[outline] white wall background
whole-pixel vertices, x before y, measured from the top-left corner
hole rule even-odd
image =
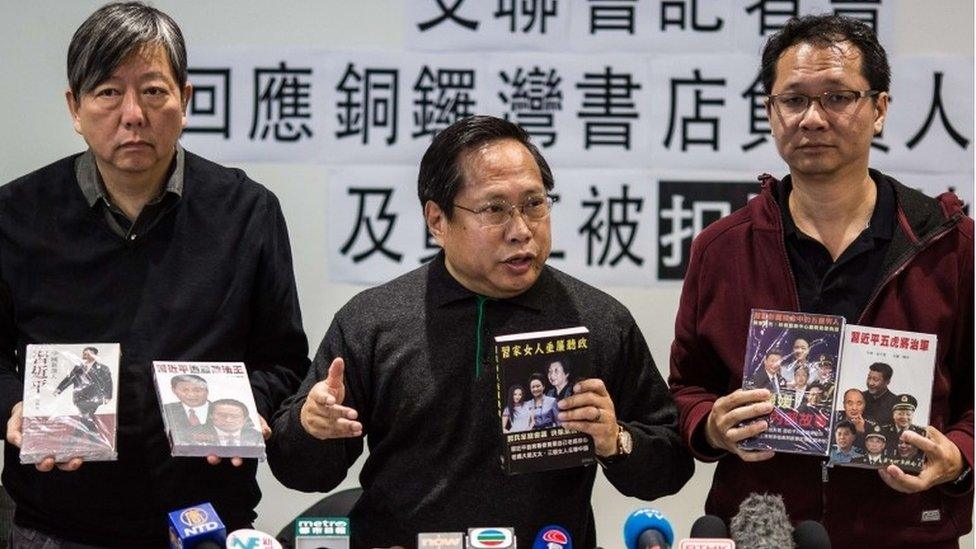
[[[0,0],[0,121],[0,182],[5,182],[83,148],[83,142],[72,132],[64,101],[66,48],[74,30],[102,2],[37,0],[29,2]],[[178,1],[168,0],[153,2],[176,19],[186,36],[191,64],[195,47],[235,45],[304,46],[343,49],[395,49],[403,47],[403,0],[296,0],[276,3],[251,0]],[[326,171],[323,166],[284,164],[242,164],[251,177],[272,189],[280,198],[289,226],[306,331],[314,352],[335,311],[363,287],[330,283],[320,259],[326,241],[325,200]],[[894,43],[885,44],[890,54],[973,54],[974,6],[972,0],[897,0],[898,17]],[[679,284],[646,289],[615,287],[606,289],[631,309],[645,335],[663,376],[667,376],[667,359],[680,290]],[[258,509],[257,528],[275,533],[296,514],[319,499],[321,494],[304,494],[282,488],[263,464],[258,472],[264,498]],[[607,547],[619,546],[622,523],[629,512],[647,503],[620,495],[600,476],[593,495],[599,539]],[[695,476],[680,494],[653,502],[672,520],[679,536],[687,535],[692,521],[700,515],[713,467],[698,464]],[[340,488],[357,485],[361,458]],[[322,186],[322,193],[302,192],[310,186]],[[964,539],[964,546],[973,546],[971,534]]]

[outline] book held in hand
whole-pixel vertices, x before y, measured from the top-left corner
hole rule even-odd
[[[245,365],[238,362],[193,362],[155,361],[153,365],[155,383],[165,429],[170,441],[173,456],[204,456],[265,458],[265,446],[259,418]]]
[[[571,395],[573,385],[578,381],[590,376],[592,371],[588,349],[589,333],[584,327],[496,336],[494,349],[497,375],[496,390],[501,433],[503,441],[502,465],[507,474],[515,474],[572,467],[590,464],[595,461],[595,449],[592,437],[583,433],[566,431],[559,423],[557,402]]]
[[[746,359],[743,371],[743,389],[769,389],[774,410],[766,419],[769,426],[762,434],[739,442],[739,448],[814,455],[829,457],[828,464],[878,469],[893,464],[910,473],[920,473],[925,457],[918,448],[901,440],[902,433],[909,430],[926,437],[925,427],[929,422],[937,343],[936,335],[849,324],[838,316],[754,309],[751,313]]]
[[[842,358],[843,369],[838,373],[838,401],[829,464],[878,469],[893,463],[909,474],[920,472],[924,462],[924,453],[912,445],[899,440],[903,431],[911,430],[924,437],[929,420],[937,343],[937,335],[854,325],[846,325]]]
[[[24,383],[22,439],[20,454],[20,463],[37,463],[47,457],[54,457],[56,462],[65,462],[75,457],[88,461],[112,461],[117,459],[116,435],[117,427],[117,401],[120,349],[119,343],[97,343],[93,344],[32,344],[27,346],[24,371]]]
[[[757,436],[742,441],[738,444],[742,449],[818,455],[826,456],[829,446],[834,395],[834,367],[840,355],[844,318],[838,316],[753,309],[751,314],[746,356],[743,371],[743,389],[766,389],[770,391],[774,411],[766,418],[769,428]]]

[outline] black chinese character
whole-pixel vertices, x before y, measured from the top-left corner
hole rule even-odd
[[[348,194],[358,196],[358,210],[356,216],[356,224],[351,235],[339,251],[346,256],[356,241],[364,225],[370,242],[369,248],[352,256],[353,263],[358,263],[366,259],[374,253],[379,252],[388,258],[398,263],[402,262],[402,254],[387,249],[384,245],[388,239],[395,225],[397,214],[389,214],[386,210],[394,189],[390,188],[348,188]],[[371,196],[381,197],[382,201],[376,213],[375,219],[370,217],[366,214],[368,198]],[[374,228],[374,221],[377,225],[381,221],[386,223],[385,230],[378,236],[379,230]]]
[[[599,198],[599,192],[595,186],[590,186],[590,193],[594,200],[583,201],[581,205],[592,210],[591,214],[583,226],[579,228],[578,233],[587,237],[587,265],[594,266],[594,244],[603,243],[602,253],[595,263],[602,266],[608,263],[607,259],[615,242],[619,250],[609,261],[610,266],[615,266],[625,257],[639,267],[645,261],[630,250],[637,232],[637,221],[629,217],[632,209],[635,214],[641,211],[643,204],[643,198],[633,198],[628,196],[629,184],[622,184],[622,197],[607,199],[605,216],[601,216],[604,204]]]
[[[387,129],[386,141],[389,146],[397,141],[397,123],[398,69],[367,69],[362,73],[358,72],[352,63],[348,63],[346,71],[335,89],[345,95],[337,104],[339,111],[337,115],[338,122],[341,127],[335,134],[338,139],[359,135],[363,144],[369,144],[370,129]]]
[[[771,134],[768,116],[765,106],[765,96],[764,89],[762,85],[761,78],[757,76],[749,88],[744,91],[740,96],[749,100],[750,108],[750,114],[749,131],[750,135],[756,137],[751,141],[740,146],[743,151],[748,151],[763,143],[767,142],[767,136]]]
[[[437,69],[436,74],[425,64],[413,87],[417,94],[414,100],[415,108],[413,114],[415,129],[412,135],[415,138],[428,135],[433,135],[460,119],[471,116],[475,102],[470,93],[475,87],[475,74],[473,70],[450,69]]]
[[[562,110],[562,92],[560,86],[562,80],[553,67],[544,72],[539,66],[535,66],[527,73],[519,66],[511,76],[504,71],[499,72],[499,77],[508,87],[499,92],[499,98],[508,107],[504,117],[509,120],[514,114],[515,122],[534,138],[539,140],[539,144],[546,149],[556,142],[557,137],[553,128],[554,112]]]
[[[539,34],[547,34],[547,18],[557,16],[558,0],[498,0],[496,10],[493,15],[497,19],[505,17],[509,18],[509,32],[515,33],[517,26],[517,20],[522,19],[526,20],[520,30],[524,33],[528,33],[538,22]],[[519,9],[515,10],[518,4]]]
[[[690,3],[690,11],[691,15],[690,20],[691,29],[695,31],[706,32],[715,32],[720,30],[724,24],[724,20],[718,16],[713,23],[706,24],[698,20],[698,0],[666,0],[661,2],[660,19],[661,21],[660,30],[665,31],[669,25],[674,25],[683,30],[687,28],[688,22],[686,18],[686,9]]]
[[[584,81],[576,84],[576,88],[584,90],[582,109],[577,115],[585,121],[585,149],[595,146],[614,146],[630,149],[631,119],[638,119],[638,113],[634,110],[633,91],[641,89],[641,85],[633,81],[632,75],[628,73],[614,73],[608,65],[602,73],[584,73]]]
[[[189,79],[194,83],[188,107],[188,116],[192,118],[184,131],[188,133],[215,133],[222,134],[225,140],[230,138],[230,84],[231,70],[227,68],[214,69],[190,68],[188,72]]]
[[[949,121],[944,108],[941,95],[943,76],[943,72],[937,70],[934,74],[934,86],[932,103],[923,126],[906,144],[909,149],[913,149],[922,139],[929,129],[937,113],[943,126],[952,139],[963,149],[967,148],[969,140],[963,136],[953,127]]]
[[[835,14],[860,20],[872,28],[873,31],[877,33],[878,29],[878,10],[882,0],[831,0],[831,4],[835,5],[845,5],[845,7],[837,7],[833,10]]]
[[[418,23],[418,27],[421,32],[425,32],[431,28],[449,19],[469,30],[474,31],[478,28],[480,22],[462,18],[456,12],[464,0],[455,0],[451,7],[447,7],[443,0],[434,0],[441,10],[440,15],[426,22]]]
[[[780,30],[790,18],[798,17],[798,0],[759,0],[746,8],[746,12],[750,14],[758,10],[759,12],[759,35],[764,36],[769,32],[774,32]]]
[[[590,0],[590,21],[589,30],[590,34],[595,34],[599,31],[624,31],[629,34],[635,34],[635,5],[638,0]]]
[[[253,141],[256,137],[264,141],[272,129],[275,141],[294,142],[313,135],[311,129],[305,122],[311,118],[310,106],[311,68],[298,69],[289,67],[282,61],[277,68],[254,68],[254,105],[251,128],[249,136]]]
[[[721,106],[725,104],[724,98],[704,98],[702,86],[725,86],[725,79],[702,79],[700,69],[694,69],[692,79],[686,79],[672,78],[670,86],[670,121],[664,142],[665,148],[670,148],[675,126],[675,121],[677,113],[678,91],[681,86],[694,86],[694,115],[690,117],[684,115],[681,119],[681,150],[686,151],[689,145],[708,145],[717,151],[719,147],[719,119],[715,117],[702,117],[702,108],[707,105],[716,106]],[[709,137],[691,137],[689,131],[693,125],[705,126],[711,132]]]

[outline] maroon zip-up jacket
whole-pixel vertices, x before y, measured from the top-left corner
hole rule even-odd
[[[915,495],[902,494],[884,485],[876,471],[841,467],[825,469],[823,458],[778,453],[768,461],[748,464],[734,455],[714,450],[704,440],[703,426],[715,400],[741,387],[750,310],[754,308],[799,311],[798,297],[786,250],[777,196],[781,184],[769,175],[761,177],[763,191],[743,208],[707,227],[694,241],[679,308],[671,352],[670,386],[678,407],[680,432],[698,459],[718,462],[705,510],[728,521],[751,491],[782,494],[792,521],[811,519],[824,522],[835,547],[957,547],[957,538],[971,529],[973,490],[972,475],[957,484],[945,484]],[[973,465],[973,393],[974,389],[973,312],[973,220],[963,214],[961,201],[949,192],[934,200],[876,171],[870,170],[875,182],[892,181],[897,201],[896,227],[878,284],[856,323],[939,335],[930,422],[960,448],[966,465]]]

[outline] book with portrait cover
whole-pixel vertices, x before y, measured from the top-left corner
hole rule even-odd
[[[113,461],[117,459],[116,433],[117,429],[117,401],[120,349],[119,343],[96,343],[92,344],[33,344],[27,345],[24,372],[22,443],[20,453],[20,463],[36,463],[51,455],[59,463],[78,456],[86,461]]]
[[[586,434],[568,431],[559,425],[557,402],[572,394],[572,387],[577,381],[590,376],[592,371],[591,360],[588,350],[589,330],[582,326],[556,330],[514,334],[495,337],[496,389],[500,430],[503,442],[502,467],[508,475],[581,466],[593,463],[596,459],[593,438]]]
[[[751,312],[746,354],[743,371],[743,389],[769,389],[774,407],[772,413],[764,418],[768,423],[768,429],[757,436],[741,441],[738,447],[749,450],[771,450],[779,452],[826,456],[829,448],[835,393],[835,369],[840,357],[845,319],[841,316],[754,309]]]
[[[165,429],[171,444],[172,456],[202,456],[215,455],[221,457],[265,458],[265,446],[259,418],[245,365],[239,362],[197,362],[153,361],[154,380]]]
[[[899,441],[903,430],[911,430],[923,436],[929,422],[937,343],[937,335],[854,325],[848,325],[845,330],[843,350],[838,380],[838,400],[829,464],[877,469],[893,463],[909,474],[920,472],[924,462],[924,454],[912,445]]]

